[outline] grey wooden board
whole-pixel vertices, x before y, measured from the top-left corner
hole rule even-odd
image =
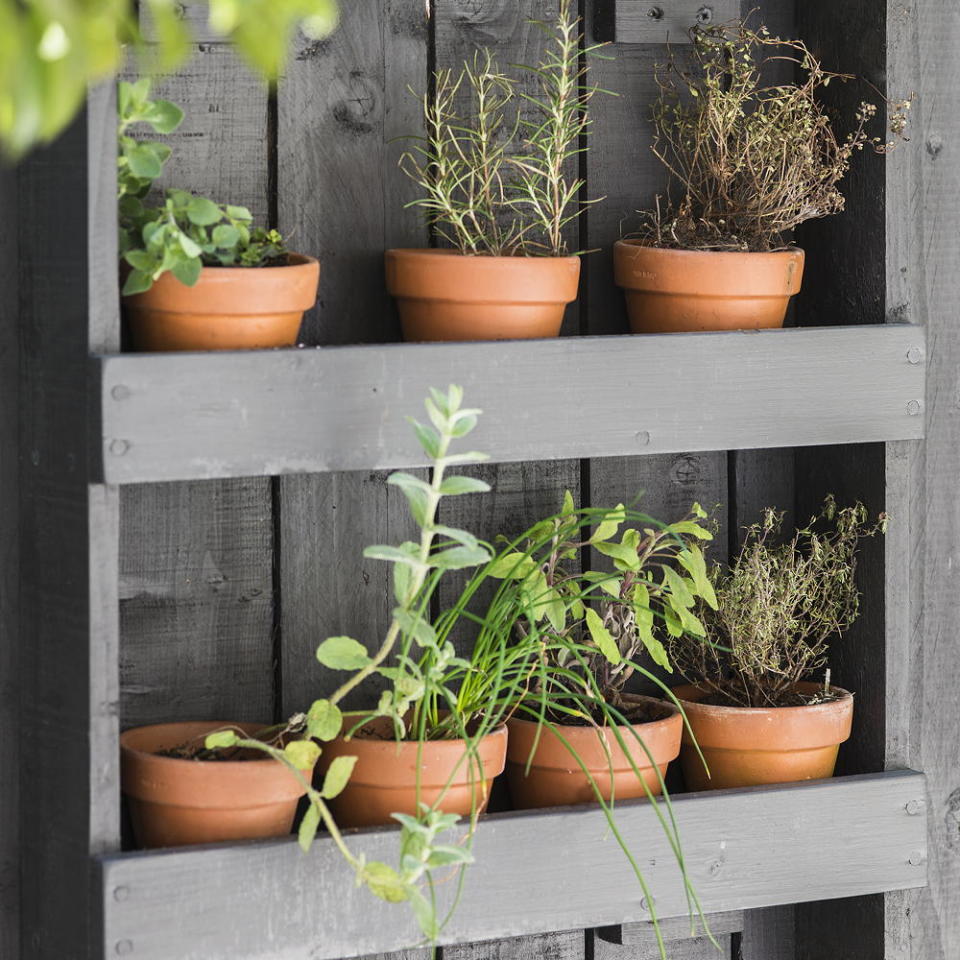
[[[667,960],[731,960],[731,937],[728,933],[715,936],[716,946],[709,938],[703,937],[672,941],[665,945]],[[602,941],[597,941],[594,949],[593,960],[661,960],[661,953],[656,943],[620,945]]]
[[[955,3],[932,2],[889,6],[887,30],[888,88],[917,91],[911,144],[887,166],[887,312],[927,322],[931,346],[931,379],[928,385],[927,443],[888,445],[887,470],[894,483],[887,493],[907,520],[887,547],[900,555],[895,579],[887,580],[892,602],[888,617],[887,669],[888,696],[895,699],[895,709],[887,713],[887,760],[895,764],[903,756],[913,756],[928,769],[929,889],[921,895],[886,897],[886,953],[897,960],[947,960],[960,954],[960,911],[956,909],[960,878],[960,779],[958,665],[951,653],[953,625],[959,617],[953,551],[960,525],[956,496],[956,478],[960,470],[960,433],[957,402],[957,372],[960,361],[953,310],[960,299],[958,224],[960,220],[960,169],[956,162],[960,117],[950,101],[960,82],[960,63],[948,53],[960,42],[960,26]]]
[[[102,857],[105,953],[127,939],[140,960],[326,960],[390,950],[417,941],[414,922],[405,909],[376,900],[353,884],[349,869],[328,839],[320,839],[307,856],[291,841]],[[924,885],[926,833],[923,818],[907,814],[906,805],[924,795],[923,775],[907,771],[801,784],[680,796],[673,800],[689,873],[707,913]],[[600,810],[587,807],[488,816],[475,837],[476,862],[468,871],[462,903],[441,935],[442,944],[648,919],[640,889]],[[686,900],[675,860],[649,804],[623,803],[616,816],[628,847],[642,851],[640,863],[663,917],[684,915]],[[354,833],[348,838],[355,853],[389,861],[395,854],[396,831],[379,830]]]
[[[403,417],[417,411],[428,387],[439,380],[462,384],[470,401],[486,411],[472,441],[498,461],[709,449],[836,443],[919,438],[923,431],[923,417],[909,412],[924,392],[924,363],[907,361],[909,350],[923,351],[923,330],[908,325],[857,329],[778,330],[755,333],[666,335],[620,338],[582,338],[468,345],[398,345],[243,353],[100,357],[103,410],[101,440],[105,480],[114,483],[424,465],[424,458]],[[572,382],[578,383],[578,402],[560,416]],[[697,386],[678,395],[675,382],[688,379]]]
[[[29,729],[28,748],[20,753],[21,931],[20,957],[41,960],[86,955],[89,944],[99,938],[98,892],[89,885],[90,854],[117,848],[119,814],[117,736],[117,490],[90,485],[83,437],[95,408],[85,364],[89,352],[118,349],[117,300],[102,291],[103,277],[116,277],[115,184],[115,108],[111,83],[91,93],[88,107],[56,143],[35,152],[20,170],[20,309],[19,400],[21,449],[19,487],[19,629],[16,639],[21,651],[18,698],[21,724]]]
[[[185,719],[233,719],[272,720],[275,713],[273,627],[273,539],[271,482],[267,479],[160,485],[121,491],[121,710],[123,726]],[[268,94],[265,84],[241,67],[235,54],[225,45],[200,44],[180,73],[156,83],[155,94],[173,100],[185,110],[184,124],[168,138],[174,152],[159,184],[184,188],[224,201],[247,205],[260,223],[266,223],[270,205],[270,146],[268,132]],[[113,276],[105,289],[115,290]]]
[[[517,937],[495,941],[484,941],[444,948],[442,954],[444,960],[454,956],[459,960],[583,960],[585,945],[585,931],[577,930],[533,935],[524,937]]]
[[[598,938],[614,944],[626,946],[657,944],[657,932],[652,922],[645,921],[638,923],[624,924],[618,927],[607,928],[598,932]],[[667,942],[689,939],[700,939],[708,935],[703,922],[699,915],[692,919],[686,916],[667,919],[659,923],[659,932],[662,939]],[[712,914],[706,917],[706,926],[714,937],[742,932],[744,921],[744,912],[739,910],[716,914]]]
[[[5,825],[0,834],[0,957],[19,957],[19,758],[20,742],[19,719],[19,670],[18,584],[19,580],[18,474],[19,428],[17,403],[19,370],[18,292],[18,214],[17,173],[11,169],[1,169],[0,174],[0,210],[7,227],[0,236],[0,821]]]
[[[689,43],[689,31],[698,24],[723,23],[734,19],[740,15],[740,0],[629,0],[595,0],[598,10],[597,39],[627,44],[664,44],[668,42],[674,45]]]

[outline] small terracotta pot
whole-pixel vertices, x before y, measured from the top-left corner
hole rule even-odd
[[[128,730],[120,736],[122,790],[127,797],[137,843],[144,848],[166,847],[280,836],[290,833],[299,798],[305,793],[295,776],[279,763],[266,755],[240,761],[199,761],[160,756],[156,753],[184,744],[223,727],[234,726],[251,735],[264,728],[262,723],[221,723],[208,721],[153,725]],[[308,780],[312,772],[303,771]]]
[[[687,788],[696,791],[828,778],[833,777],[839,746],[850,737],[853,712],[853,694],[836,687],[830,688],[840,699],[813,705],[772,708],[750,708],[707,705],[699,702],[710,694],[694,686],[679,686],[672,691],[682,704],[697,742],[709,767],[709,776],[691,740],[689,731],[684,727],[681,761]],[[822,684],[805,682],[797,685],[798,692],[813,693],[822,689]]]
[[[628,696],[629,700],[654,706],[664,714],[662,719],[632,725],[654,758],[656,767],[626,725],[619,729],[627,749],[626,754],[611,730],[603,729],[603,737],[611,753],[608,757],[597,729],[587,726],[558,726],[559,730],[589,770],[605,800],[635,799],[648,796],[631,765],[627,755],[632,758],[651,794],[661,794],[661,783],[657,768],[663,777],[669,764],[680,752],[682,720],[676,706],[646,697]],[[580,765],[557,734],[544,725],[528,774],[526,768],[535,740],[538,723],[513,717],[508,724],[510,733],[507,768],[512,800],[515,807],[524,809],[596,802],[595,790]]]
[[[804,252],[796,247],[769,253],[681,250],[652,247],[633,240],[620,240],[614,246],[614,281],[625,290],[631,330],[635,333],[663,333],[770,328],[782,327],[791,297],[800,291],[804,264]]]
[[[184,286],[172,273],[164,273],[148,291],[124,298],[133,344],[138,351],[158,352],[177,351],[241,350],[290,346],[295,344],[304,312],[316,303],[320,266],[315,258],[290,253],[288,266],[250,268],[236,267],[204,267],[195,287]]]
[[[559,336],[566,305],[577,298],[580,270],[580,257],[512,257],[466,256],[452,250],[393,249],[385,253],[387,289],[397,299],[404,337],[408,341],[464,341],[546,338]]]
[[[347,787],[330,804],[337,823],[344,828],[394,824],[393,813],[417,814],[419,801],[431,805],[438,801],[443,812],[469,816],[475,806],[478,813],[486,808],[492,782],[504,769],[507,743],[506,726],[498,727],[480,741],[477,747],[481,769],[477,770],[477,757],[467,757],[464,740],[397,743],[394,739],[390,719],[380,717],[365,725],[377,731],[384,739],[355,736],[348,741],[341,738],[325,745],[317,768],[322,775],[336,756],[354,756],[358,758]],[[417,769],[419,759],[419,796]]]

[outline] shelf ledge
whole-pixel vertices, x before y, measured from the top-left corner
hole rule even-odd
[[[97,358],[103,424],[94,454],[104,481],[110,484],[423,466],[427,463],[405,418],[421,415],[428,386],[463,385],[467,403],[485,411],[470,445],[501,462],[916,439],[922,437],[925,375],[923,327],[893,325],[720,333],[583,338],[462,344],[409,344],[228,353],[105,356]]]
[[[294,840],[106,856],[99,860],[103,902],[104,957],[123,951],[134,960],[168,960],[173,957],[213,960],[329,960],[395,951],[418,942],[407,906],[385,904],[357,886],[329,838],[319,838],[309,855],[301,853]],[[923,886],[926,882],[925,784],[923,774],[900,771],[799,784],[678,796],[673,800],[688,871],[707,914],[806,901],[839,898]],[[650,916],[638,884],[597,807],[491,815],[481,822],[475,841],[476,864],[468,869],[462,900],[439,942],[454,943],[647,920]],[[677,866],[649,803],[633,802],[618,806],[617,823],[652,889],[660,917],[684,916],[686,901]],[[396,831],[382,829],[355,833],[349,840],[356,854],[393,863],[396,856]],[[455,884],[447,883],[440,892],[449,897]]]

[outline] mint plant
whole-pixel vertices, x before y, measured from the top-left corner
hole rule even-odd
[[[124,296],[144,292],[163,274],[170,271],[185,286],[196,285],[203,266],[267,267],[287,263],[287,251],[279,232],[251,226],[253,217],[247,207],[219,203],[180,189],[166,189],[158,201],[149,199],[150,192],[171,154],[170,146],[159,141],[135,139],[129,132],[133,126],[148,125],[155,133],[168,134],[176,130],[184,118],[181,109],[167,100],[150,100],[150,79],[144,78],[134,83],[121,82],[118,87],[118,209],[120,229],[119,251],[130,268],[122,290]]]

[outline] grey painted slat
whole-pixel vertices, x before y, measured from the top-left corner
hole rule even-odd
[[[19,638],[18,615],[19,540],[18,517],[19,429],[17,404],[19,363],[18,322],[18,211],[16,170],[0,169],[0,211],[8,227],[0,234],[0,821],[5,825],[0,834],[0,957],[19,957],[19,757],[20,743],[19,720]]]
[[[728,933],[715,936],[716,946],[709,938],[701,937],[672,941],[666,945],[668,960],[737,960],[731,957],[731,937]],[[661,960],[661,955],[656,942],[648,943],[621,945],[597,940],[594,949],[593,960]]]
[[[908,351],[923,348],[923,329],[903,326],[611,338],[561,338],[557,340],[461,345],[395,345],[238,354],[115,356],[101,358],[105,479],[112,483],[423,465],[404,417],[418,409],[427,387],[440,381],[463,384],[468,398],[487,412],[472,441],[499,461],[662,452],[920,438],[924,417],[909,415],[910,404],[924,395],[924,364],[908,362]],[[565,408],[573,382],[578,385],[578,404]]]
[[[105,910],[105,953],[127,939],[141,960],[325,960],[395,949],[416,940],[415,926],[406,909],[381,902],[355,887],[349,870],[329,840],[321,839],[307,856],[291,841],[107,857],[101,863]],[[916,886],[925,882],[923,817],[909,816],[906,806],[924,795],[923,775],[906,771],[829,781],[677,797],[674,803],[689,873],[707,913]],[[476,862],[468,872],[462,901],[440,941],[460,942],[646,919],[640,889],[598,810],[586,807],[488,817],[479,827],[475,843]],[[623,804],[616,815],[627,845],[643,852],[642,865],[662,916],[683,916],[687,904],[676,864],[648,803]],[[378,829],[350,836],[354,851],[378,859],[395,856],[396,832]],[[441,896],[453,895],[452,885],[440,888]]]
[[[673,0],[660,4],[645,0],[594,0],[599,10],[597,38],[625,44],[661,45],[669,42],[674,45],[689,43],[689,30],[700,22],[704,10],[709,10],[709,22],[722,23],[736,18],[740,12],[739,0]],[[660,12],[658,17],[653,14],[654,9]]]
[[[118,847],[119,810],[117,737],[117,490],[91,485],[83,438],[94,410],[86,360],[89,352],[118,349],[119,331],[116,300],[115,161],[115,112],[112,83],[90,93],[87,109],[54,144],[34,152],[20,170],[20,373],[19,628],[15,641],[21,648],[18,707],[29,747],[20,753],[21,923],[23,960],[86,957],[89,944],[99,939],[99,893],[89,883],[90,855]]]
[[[656,930],[650,921],[627,924],[602,930],[599,938],[615,944],[629,946],[657,944]],[[702,922],[697,916],[692,923],[689,917],[685,916],[662,920],[659,924],[659,932],[664,941],[671,942],[694,938],[699,939],[706,936]],[[707,916],[707,925],[710,932],[716,937],[742,931],[744,922],[744,911],[735,910]]]
[[[271,720],[274,715],[273,582],[273,542],[271,480],[260,478],[251,480],[164,484],[121,491],[121,665],[123,726],[192,719]],[[201,43],[180,73],[156,83],[156,95],[170,98],[185,110],[184,123],[169,139],[174,150],[160,185],[182,187],[224,201],[247,205],[262,224],[271,209],[267,86],[243,67],[227,46]],[[115,268],[107,289],[115,289]]]

